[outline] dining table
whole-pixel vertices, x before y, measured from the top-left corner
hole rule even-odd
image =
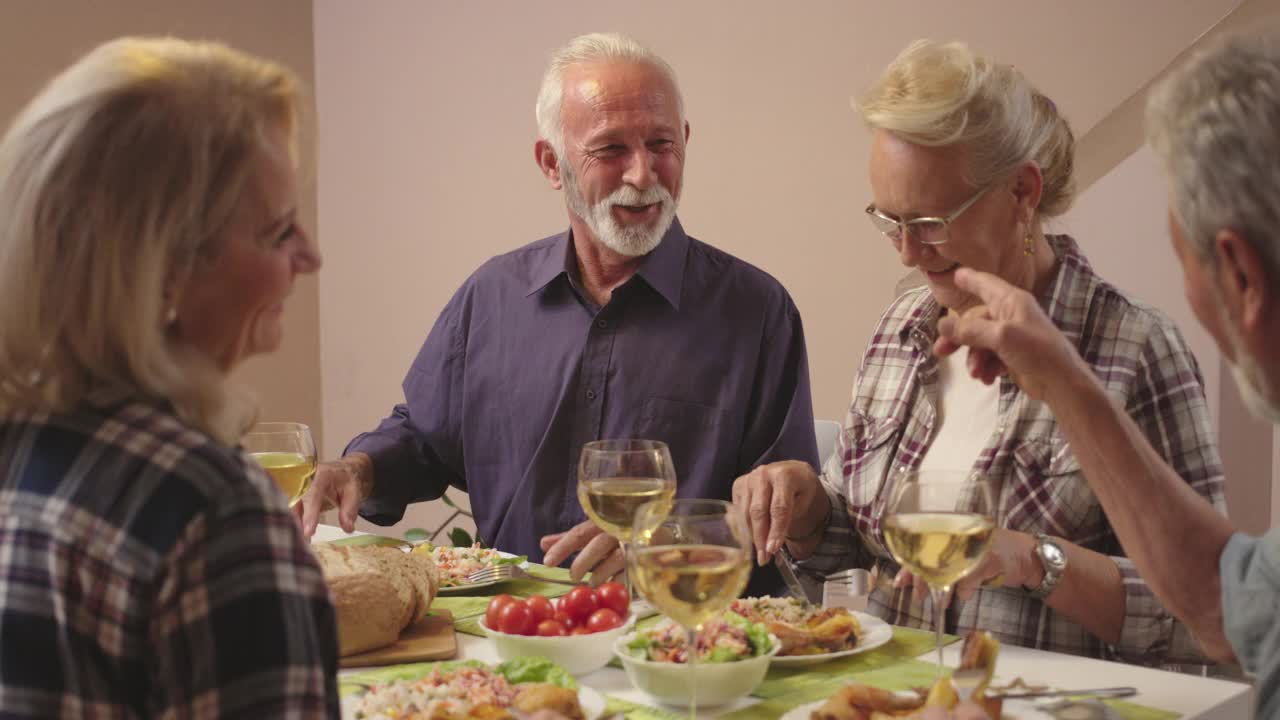
[[[1233,681],[1003,644],[999,650],[995,680],[1007,683],[1019,678],[1023,683],[1061,688],[1089,688],[1132,686],[1138,693],[1121,701],[1108,701],[1105,717],[1123,720],[1230,719],[1251,717],[1254,692],[1249,684]],[[698,717],[731,720],[775,720],[803,703],[819,699],[843,681],[858,681],[897,690],[928,684],[937,657],[932,632],[894,627],[894,642],[852,658],[799,668],[772,668],[758,691],[729,705],[699,710]],[[632,685],[621,668],[611,665],[577,677],[577,681],[608,698],[610,713],[626,720],[676,720],[689,717],[683,709],[659,706]],[[477,631],[477,615],[483,612],[486,595],[507,591],[500,585],[483,589],[454,609],[459,659],[500,662],[495,645]],[[337,526],[319,525],[311,542],[339,541],[350,536]],[[943,653],[945,666],[954,667],[959,661],[960,643],[951,638]],[[563,576],[564,571],[533,565],[531,571],[557,572]],[[1064,713],[1057,717],[1081,717]],[[345,670],[343,676],[359,670]]]

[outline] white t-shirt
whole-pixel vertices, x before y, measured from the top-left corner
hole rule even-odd
[[[936,410],[936,433],[919,465],[919,471],[938,470],[967,470],[973,467],[979,455],[987,444],[997,425],[999,401],[999,382],[987,385],[969,375],[966,363],[967,351],[962,350],[938,361],[938,398]]]

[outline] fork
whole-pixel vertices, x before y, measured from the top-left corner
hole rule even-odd
[[[1096,688],[1074,690],[1036,690],[1021,692],[991,692],[989,696],[1009,699],[1025,699],[1082,696],[1090,696],[1094,698],[1122,698],[1137,694],[1135,687],[1124,687]],[[986,677],[986,671],[978,668],[956,669],[950,678],[961,703],[971,702],[974,692]]]
[[[581,583],[568,580],[561,580],[532,575],[519,566],[513,565],[495,565],[479,570],[467,576],[466,581],[471,584],[488,583],[516,579],[526,579],[541,582],[545,582],[575,586]]]

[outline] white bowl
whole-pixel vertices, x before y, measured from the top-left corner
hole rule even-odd
[[[753,692],[766,675],[772,658],[781,650],[781,643],[771,634],[772,649],[764,655],[739,661],[719,663],[695,663],[692,674],[688,665],[682,663],[660,662],[637,658],[627,652],[626,647],[635,634],[630,633],[614,642],[614,653],[620,659],[632,685],[658,702],[685,707],[689,706],[691,682],[697,684],[696,704],[699,708],[726,704]]]
[[[500,656],[505,660],[521,657],[539,656],[544,657],[560,665],[574,675],[590,673],[606,665],[612,659],[614,642],[634,624],[634,616],[630,616],[620,627],[609,630],[590,634],[559,636],[529,636],[504,633],[486,626],[483,617],[479,620],[480,627],[494,643]]]

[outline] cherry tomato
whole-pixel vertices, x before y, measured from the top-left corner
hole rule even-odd
[[[582,635],[591,634],[591,631],[584,626],[580,625],[571,630],[569,634],[572,635]]]
[[[563,609],[579,623],[585,622],[599,607],[599,603],[594,591],[589,586],[577,586],[563,597]]]
[[[601,608],[592,613],[586,624],[588,631],[592,633],[601,632],[615,628],[622,624],[622,619],[620,615],[610,608]]]
[[[561,623],[553,619],[547,619],[538,623],[536,630],[537,636],[565,636],[569,634],[569,630]]]
[[[510,594],[499,594],[492,599],[488,605],[485,616],[485,625],[492,629],[499,629],[498,625],[501,611],[506,606],[515,600]]]
[[[578,624],[568,613],[561,609],[557,609],[554,615],[553,620],[562,624],[566,629],[571,630],[575,628]]]
[[[595,589],[601,607],[610,609],[622,617],[626,617],[629,610],[630,599],[624,585],[616,582],[605,582]]]
[[[533,595],[525,600],[525,603],[528,607],[534,619],[535,625],[545,620],[551,619],[555,613],[555,609],[550,600],[543,596],[539,595]]]
[[[528,607],[523,601],[514,600],[501,610],[499,620],[498,630],[507,634],[528,635],[532,634],[536,627],[531,613]]]

